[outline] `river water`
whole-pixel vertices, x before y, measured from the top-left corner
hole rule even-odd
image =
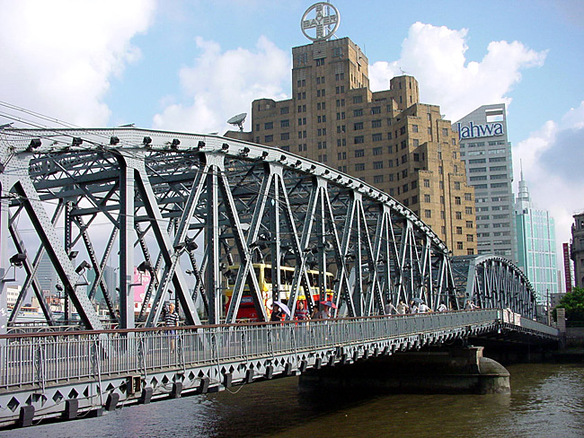
[[[212,437],[217,438],[256,437],[383,437],[390,436],[409,437],[556,437],[561,438],[584,437],[584,365],[550,364],[521,364],[507,367],[511,374],[512,395],[386,395],[359,393],[325,393],[298,389],[298,378],[280,379],[239,387],[229,391],[203,396],[194,396],[119,409],[98,418],[90,418],[63,423],[41,424],[27,428],[0,432],[0,437],[96,438],[103,437]]]

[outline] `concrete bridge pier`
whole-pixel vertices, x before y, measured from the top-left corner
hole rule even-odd
[[[405,393],[447,393],[500,394],[510,393],[510,374],[500,363],[483,356],[483,347],[472,346],[470,347],[458,347],[445,350],[397,353],[393,355],[361,360],[353,364],[344,366],[326,367],[319,370],[310,370],[300,376],[300,386],[306,388],[321,387],[352,390],[361,389],[376,392]]]

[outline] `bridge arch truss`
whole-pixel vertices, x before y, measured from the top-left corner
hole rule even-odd
[[[107,129],[53,129],[31,130],[5,129],[0,135],[1,255],[0,286],[1,325],[5,328],[13,323],[26,298],[35,295],[49,326],[58,324],[50,303],[55,291],[43,291],[40,282],[42,259],[47,257],[56,273],[62,293],[88,329],[104,329],[104,320],[132,329],[139,320],[152,327],[159,322],[164,303],[172,299],[179,302],[187,324],[235,322],[243,299],[251,297],[260,320],[268,320],[264,294],[254,264],[263,263],[270,266],[273,285],[283,284],[282,267],[293,268],[288,304],[293,310],[304,291],[317,289],[321,299],[331,297],[339,315],[362,317],[383,314],[387,305],[419,298],[435,309],[441,301],[454,310],[463,308],[465,297],[457,290],[447,246],[412,211],[368,184],[316,162],[277,149],[220,137],[127,128]],[[19,278],[24,285],[12,310],[7,307],[5,286]],[[106,307],[105,318],[99,316],[94,301],[100,294]],[[114,288],[106,277],[115,271],[118,279]],[[311,294],[305,294],[310,310],[316,305]],[[228,306],[224,294],[228,286],[232,294]],[[137,288],[142,288],[140,300],[135,299]],[[272,297],[278,298],[276,285]]]
[[[536,295],[531,284],[525,274],[515,265],[505,258],[493,255],[453,257],[452,262],[452,268],[457,290],[464,293],[463,306],[468,307],[467,302],[482,308],[506,308],[511,309],[515,312],[532,319],[536,317]]]

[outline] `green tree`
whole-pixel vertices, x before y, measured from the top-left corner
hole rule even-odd
[[[571,292],[566,294],[561,300],[557,307],[565,308],[566,312],[566,316],[569,321],[584,321],[584,288],[574,288]]]

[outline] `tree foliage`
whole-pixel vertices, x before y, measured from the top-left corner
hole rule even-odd
[[[565,308],[566,312],[566,316],[569,320],[574,321],[584,321],[584,288],[574,288],[571,292],[566,294],[561,300],[557,307]]]

